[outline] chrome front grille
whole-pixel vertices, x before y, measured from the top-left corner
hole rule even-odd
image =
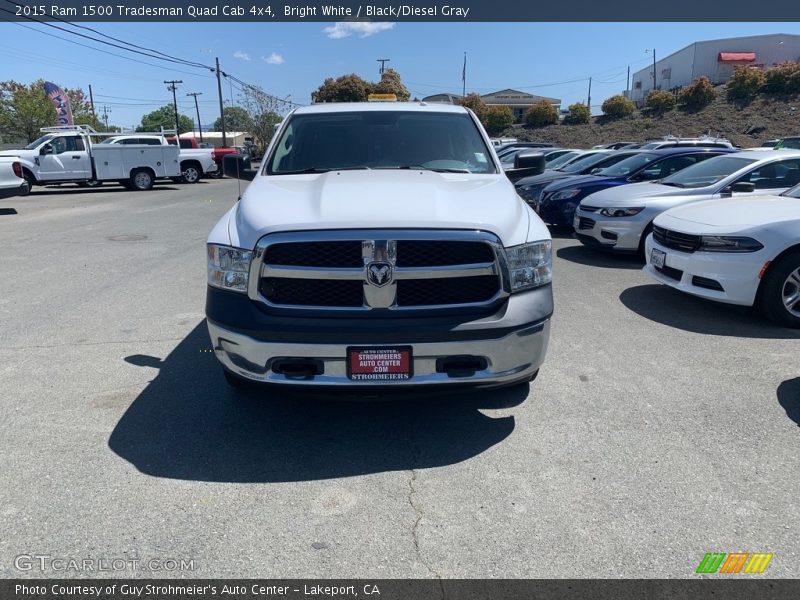
[[[259,240],[251,266],[248,296],[271,307],[305,310],[372,310],[379,309],[404,310],[487,306],[507,295],[503,276],[504,254],[497,236],[482,231],[423,230],[338,230],[294,232],[268,235]]]

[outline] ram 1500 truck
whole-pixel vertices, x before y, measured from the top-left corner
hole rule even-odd
[[[257,382],[295,388],[345,388],[348,393],[359,390],[445,388],[461,385],[496,387],[533,380],[546,356],[553,307],[551,284],[551,237],[545,225],[520,198],[498,162],[489,139],[473,112],[458,106],[384,102],[321,104],[296,109],[285,120],[268,148],[262,167],[242,177],[252,180],[240,200],[213,228],[207,243],[208,280],[206,314],[211,342],[229,383],[236,387]],[[517,170],[533,172],[541,154],[518,156]]]

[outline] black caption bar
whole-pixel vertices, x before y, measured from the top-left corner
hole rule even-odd
[[[348,0],[294,2],[263,0],[199,0],[192,2],[184,0],[0,0],[0,19],[17,21],[38,20],[46,21],[63,20],[76,22],[153,21],[253,22],[309,21],[326,22],[351,20],[372,21],[460,22],[704,22],[800,21],[800,3],[793,0],[762,0],[755,6],[752,0],[672,0],[668,3],[639,0],[613,0],[605,2],[594,0],[574,0],[569,6],[550,0],[506,0],[498,2],[476,0],[430,1],[371,3]]]
[[[680,580],[350,580],[210,580],[77,579],[69,580],[36,579],[0,581],[0,597],[4,600],[191,600],[221,599],[238,600],[265,600],[269,598],[280,598],[316,600],[349,600],[354,598],[388,600],[615,600],[633,598],[642,600],[656,598],[670,599],[721,598],[728,600],[794,600],[800,591],[800,580],[743,579],[709,579]]]

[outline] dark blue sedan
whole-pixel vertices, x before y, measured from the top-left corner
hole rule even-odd
[[[576,208],[584,198],[597,191],[630,183],[648,181],[657,181],[696,163],[721,154],[735,152],[735,149],[719,148],[677,147],[673,148],[642,152],[590,175],[570,177],[555,181],[543,189],[533,207],[545,223],[562,226],[571,226]]]

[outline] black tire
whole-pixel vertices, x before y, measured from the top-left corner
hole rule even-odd
[[[152,190],[155,180],[153,173],[148,169],[141,168],[143,169],[136,169],[131,173],[130,180],[130,189],[137,191],[143,191]]]
[[[28,184],[29,191],[31,191],[33,187],[37,184],[36,180],[32,173],[26,170],[24,170],[23,175],[23,177]]]
[[[762,281],[757,298],[757,305],[763,315],[776,324],[787,327],[800,328],[800,248],[795,248],[784,255],[770,266]]]
[[[183,183],[193,184],[198,183],[202,175],[201,169],[197,163],[190,162],[181,164],[182,175],[181,179]]]
[[[223,178],[223,174],[221,165],[218,165],[217,169],[206,174],[206,176],[212,179],[219,179]]]
[[[639,244],[637,254],[641,259],[646,260],[645,253],[645,247],[646,239],[652,232],[653,228],[653,224],[651,221],[646,227],[641,235]]]

